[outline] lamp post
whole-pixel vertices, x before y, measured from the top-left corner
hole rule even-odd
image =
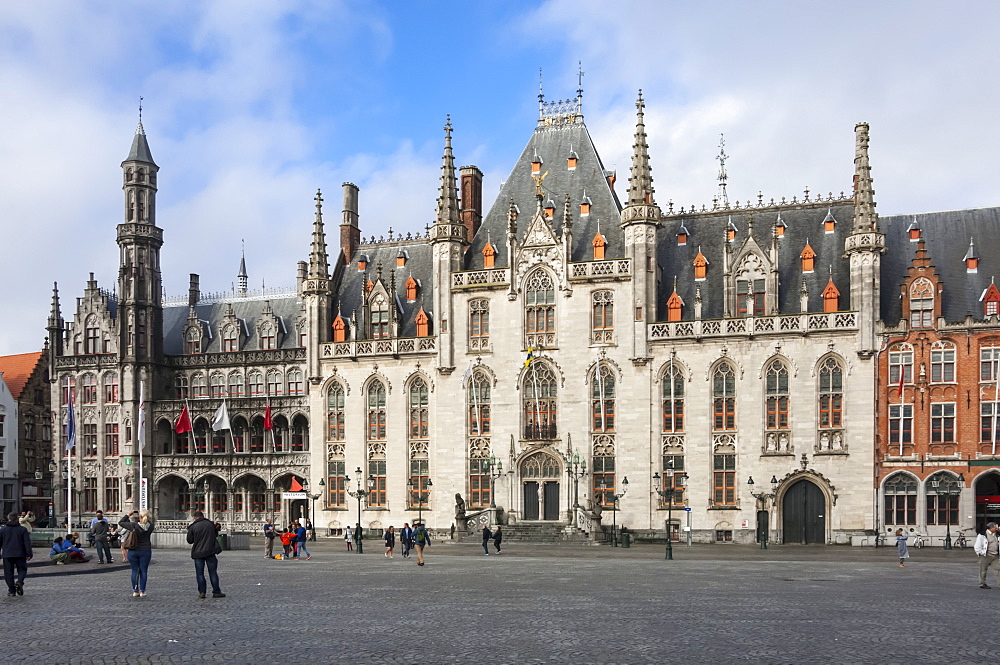
[[[502,465],[502,460],[497,460],[494,454],[491,453],[489,458],[485,463],[485,468],[491,479],[490,508],[496,508],[495,499],[495,480],[504,475],[505,475]]]
[[[576,510],[579,506],[578,497],[578,483],[580,478],[586,475],[587,471],[585,458],[581,459],[578,452],[574,451],[572,457],[567,456],[565,459],[567,467],[567,473],[573,481],[574,490],[573,501],[574,515],[573,517],[575,526],[577,518]]]
[[[960,473],[956,480],[948,477],[944,481],[935,479],[930,482],[931,487],[938,497],[938,512],[940,515],[941,510],[940,506],[942,497],[945,501],[946,533],[944,544],[944,550],[952,550],[952,541],[950,533],[950,517],[952,498],[959,495],[964,484],[964,476]]]
[[[367,488],[362,484],[364,483],[361,467],[356,468],[356,491],[347,490],[349,495],[357,499],[358,505],[357,538],[357,554],[363,554],[363,531],[361,527],[361,505],[362,501],[370,492],[374,485],[374,476],[369,476],[367,483]]]
[[[311,539],[314,543],[316,540],[316,522],[315,508],[316,500],[320,498],[325,487],[325,482],[323,478],[321,478],[318,483],[320,490],[315,494],[311,495],[312,503],[312,512],[310,516],[310,522],[312,526],[311,533]]]
[[[774,474],[770,482],[771,488],[771,492],[754,492],[754,483],[752,476],[748,477],[747,485],[749,486],[751,495],[758,501],[762,503],[762,511],[758,512],[758,539],[760,543],[760,549],[767,549],[769,537],[769,529],[767,507],[767,501],[774,498],[778,484],[777,478]],[[760,512],[764,513],[762,525],[761,521],[761,516]]]
[[[674,474],[672,462],[669,466],[669,476],[666,470],[662,479],[658,472],[653,474],[654,491],[662,498],[667,501],[668,513],[666,550],[665,551],[665,560],[673,560],[672,549],[672,507],[679,494],[683,499],[683,488],[688,477],[687,473]],[[666,487],[669,479],[669,488]],[[680,483],[680,488],[676,487]]]
[[[619,500],[626,494],[629,482],[626,476],[622,482],[622,492],[618,493],[612,492],[613,502],[612,512],[613,517],[612,540],[612,547],[617,547],[618,545],[616,522],[616,516],[618,509]],[[599,484],[603,500],[607,495],[607,485],[604,477],[601,477]]]
[[[418,523],[422,523],[422,508],[429,495],[429,491],[433,484],[430,478],[427,478],[423,485],[425,487],[421,488],[413,482],[412,476],[408,481],[408,486],[412,495],[416,500],[418,508]]]
[[[48,465],[48,469],[51,475],[49,495],[50,495],[48,521],[49,528],[55,528],[56,524],[55,513],[55,508],[56,502],[55,491],[57,484],[57,480],[56,475],[58,467],[55,460],[51,460]]]

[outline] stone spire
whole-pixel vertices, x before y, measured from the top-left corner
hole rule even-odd
[[[450,122],[450,116],[447,116],[445,128],[445,143],[441,173],[441,181],[439,189],[439,196],[437,202],[437,224],[460,224],[460,210],[456,180],[456,175],[451,138],[452,126]]]
[[[142,109],[140,101],[139,114],[139,120],[130,150],[129,154],[125,161],[143,162],[156,165],[151,154],[144,130],[141,117]]]
[[[874,191],[868,152],[869,142],[869,125],[865,123],[858,123],[855,128],[856,140],[854,186],[855,211],[852,233],[866,233],[878,231],[878,217],[875,210]]]
[[[308,274],[308,279],[320,279],[325,280],[329,279],[329,267],[325,233],[322,212],[322,205],[323,199],[319,188],[314,198],[316,210],[311,243]]]
[[[238,277],[238,291],[239,295],[246,295],[248,290],[248,277],[245,260],[245,249],[241,253],[241,259]]]
[[[48,329],[62,329],[62,319],[60,310],[60,306],[57,281],[53,285],[52,295],[50,315],[48,321]]]
[[[651,168],[649,163],[648,146],[644,123],[644,102],[640,88],[636,104],[637,110],[637,119],[628,194],[628,206],[649,205],[654,204]]]

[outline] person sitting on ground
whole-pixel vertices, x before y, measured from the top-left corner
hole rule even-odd
[[[62,565],[70,561],[81,562],[85,562],[86,558],[83,552],[67,538],[61,537],[55,538],[49,555],[51,560],[58,565]]]

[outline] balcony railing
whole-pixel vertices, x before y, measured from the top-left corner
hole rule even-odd
[[[801,333],[857,330],[857,312],[832,312],[830,313],[816,313],[704,320],[698,321],[660,322],[650,324],[649,331],[651,341],[691,337],[692,338],[717,337],[734,335],[783,334],[796,331]]]
[[[396,338],[380,340],[364,340],[328,343],[321,345],[321,358],[349,358],[363,356],[405,355],[432,352],[436,350],[436,337],[421,337],[419,338]]]
[[[524,427],[524,438],[527,440],[549,440],[557,438],[557,427],[554,425],[528,425]]]

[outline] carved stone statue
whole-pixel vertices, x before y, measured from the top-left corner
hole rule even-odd
[[[465,517],[466,513],[466,503],[461,494],[457,492],[455,496],[456,502],[456,519],[460,519]]]
[[[603,509],[600,503],[595,503],[593,498],[587,498],[587,509],[595,518],[601,518]]]

